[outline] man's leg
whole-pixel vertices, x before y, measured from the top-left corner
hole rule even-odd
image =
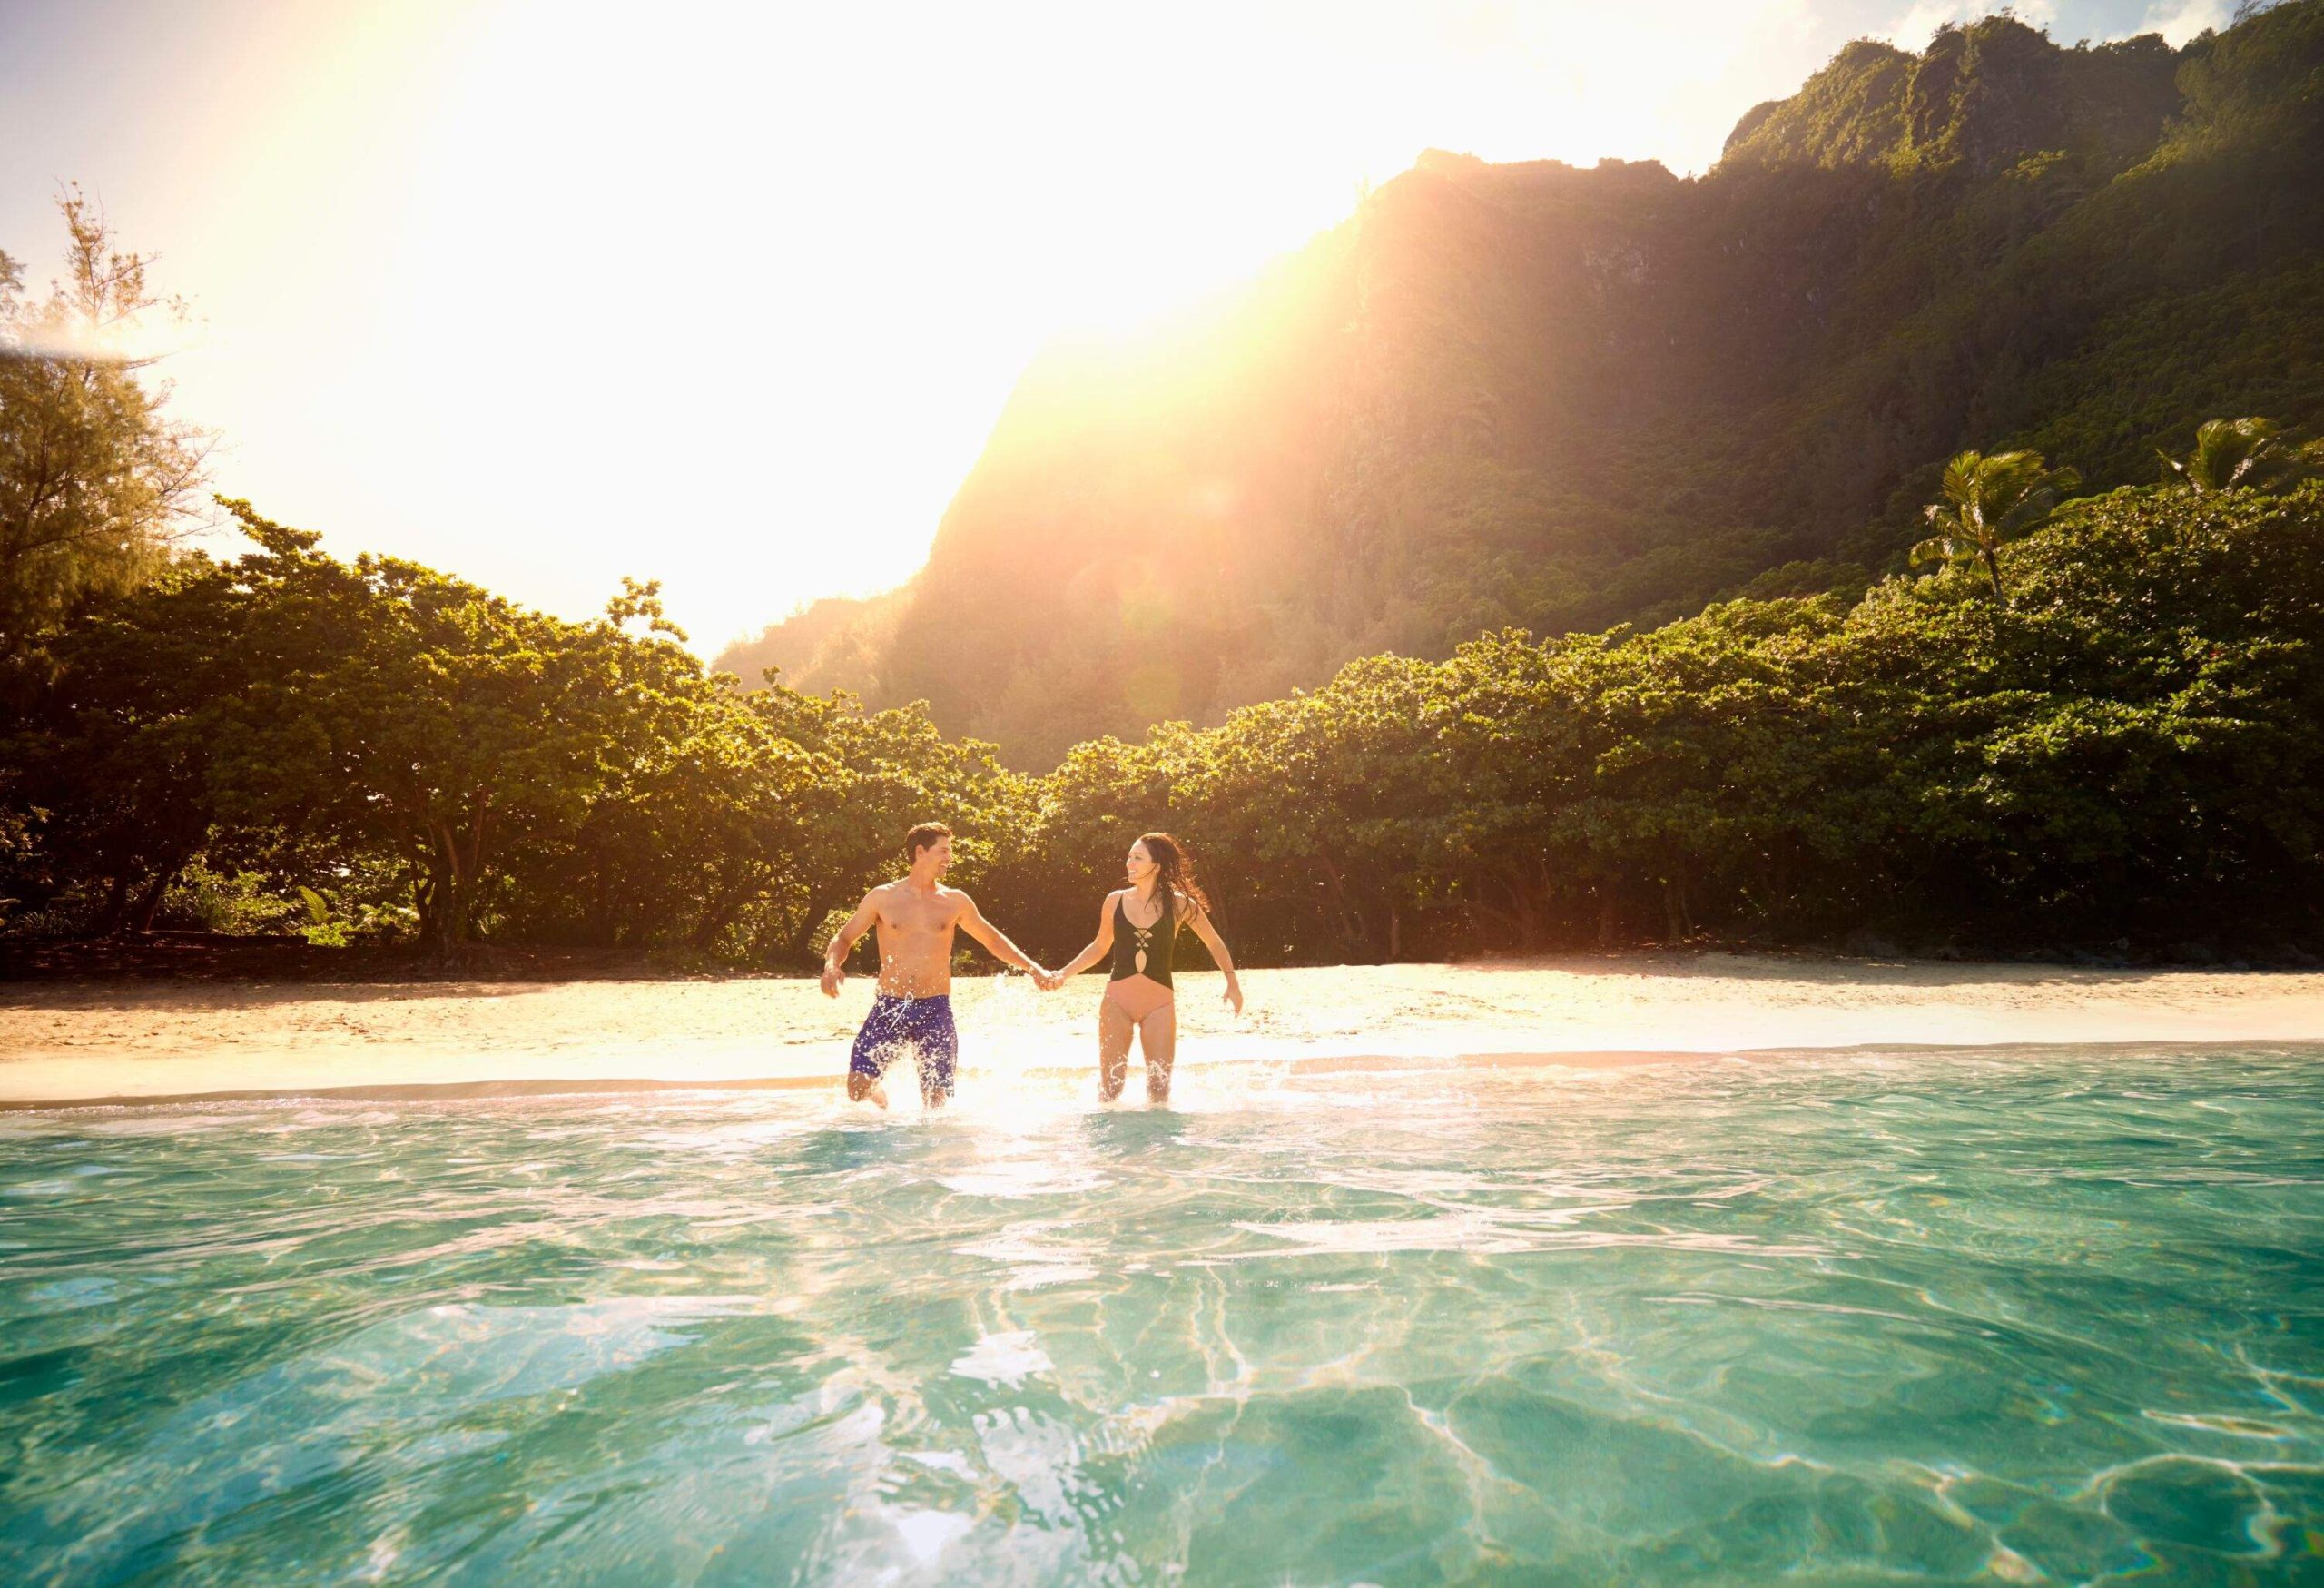
[[[847,1081],[847,1095],[851,1101],[872,1100],[882,1110],[889,1105],[881,1080],[885,1067],[893,1055],[892,1001],[885,998],[877,998],[857,1035],[852,1050]]]
[[[914,1031],[923,1108],[931,1110],[941,1109],[954,1095],[958,1050],[957,1031],[948,998],[940,1002],[928,1001]]]

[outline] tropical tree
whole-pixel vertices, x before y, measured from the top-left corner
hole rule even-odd
[[[651,587],[632,587],[599,621],[576,625],[519,607],[478,587],[400,559],[365,556],[348,565],[315,550],[317,536],[265,521],[245,501],[224,503],[262,548],[231,567],[251,610],[239,633],[251,682],[205,713],[211,788],[223,820],[330,833],[349,851],[391,854],[410,875],[423,942],[440,958],[456,958],[473,933],[480,910],[505,883],[504,855],[523,843],[567,842],[597,802],[624,786],[625,770],[649,760],[655,742],[684,732],[686,697],[713,688],[695,659],[668,638],[625,634],[626,619],[660,616]]]
[[[2250,417],[2234,419],[2211,419],[2197,429],[2194,449],[2181,459],[2159,451],[2166,481],[2181,483],[2200,496],[2233,488],[2280,489],[2324,472],[2324,442],[2301,442],[2271,419]]]
[[[1955,455],[1945,467],[1940,488],[1944,500],[1929,505],[1924,513],[1934,532],[1911,548],[1910,563],[1974,564],[1984,569],[1998,602],[2009,605],[1998,568],[1999,546],[2038,527],[2081,481],[2073,469],[2049,469],[2039,451],[2016,450],[1987,456],[1970,449]]]
[[[18,655],[80,596],[128,589],[160,567],[172,547],[205,519],[208,433],[164,417],[170,386],[145,379],[159,356],[147,333],[184,313],[182,301],[158,297],[148,285],[150,257],[116,249],[103,212],[72,186],[57,201],[68,234],[64,275],[39,302],[25,297],[21,265],[0,253],[0,658]]]
[[[1349,663],[1321,690],[1237,710],[1200,745],[1156,734],[1154,743],[1167,754],[1176,745],[1180,772],[1174,781],[1187,815],[1181,833],[1210,847],[1222,877],[1239,872],[1252,891],[1272,898],[1274,915],[1331,960],[1364,962],[1402,957],[1407,932],[1427,902],[1425,858],[1442,841],[1442,814],[1427,783],[1441,727],[1443,690],[1435,664],[1387,655]]]
[[[0,764],[14,768],[6,795],[38,842],[39,856],[10,889],[33,904],[59,894],[78,895],[91,906],[81,917],[96,932],[150,926],[172,881],[205,846],[214,816],[209,786],[213,745],[210,716],[218,699],[234,697],[251,682],[240,634],[248,612],[227,571],[197,557],[163,570],[155,579],[64,628],[49,642],[40,685],[0,743]]]

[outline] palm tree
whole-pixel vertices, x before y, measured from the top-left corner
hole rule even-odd
[[[2049,469],[2040,452],[2017,449],[1987,457],[1973,450],[1957,454],[1946,466],[1940,487],[1944,500],[1927,506],[1925,515],[1935,532],[1910,549],[1910,563],[1915,567],[1933,561],[1950,565],[1975,563],[1986,572],[1997,600],[2008,605],[1998,569],[1997,552],[2001,544],[2038,526],[2053,513],[2064,494],[2079,486],[2079,475],[2072,469]]]
[[[2183,460],[2159,453],[2165,467],[2165,480],[2177,479],[2200,496],[2240,488],[2258,489],[2281,488],[2324,469],[2324,443],[2298,441],[2273,420],[2261,418],[2210,420],[2198,429],[2194,449]]]

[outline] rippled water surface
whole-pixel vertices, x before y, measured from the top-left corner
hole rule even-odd
[[[2324,1580],[2324,1049],[2260,1051],[1833,1054],[1626,1068],[1284,1077],[1190,1069],[1180,1111],[1097,1110],[1062,1081],[971,1094],[951,1116],[872,1120],[817,1092],[173,1110],[0,1116],[0,1582],[1214,1583]]]

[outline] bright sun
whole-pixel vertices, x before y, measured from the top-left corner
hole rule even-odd
[[[1651,18],[1591,5],[1332,4],[738,8],[670,5],[621,14],[538,0],[438,0],[331,21],[320,13],[274,23],[270,53],[241,38],[220,59],[203,122],[171,158],[189,221],[161,239],[172,285],[201,301],[212,334],[178,369],[183,408],[226,430],[232,446],[221,484],[349,550],[384,546],[567,614],[593,610],[623,573],[664,578],[672,609],[705,651],[821,594],[882,589],[909,577],[1027,360],[1058,333],[1128,328],[1295,249],[1433,143],[1496,158],[1672,155],[1702,165],[1740,108],[1795,85],[1820,50],[1796,0],[1679,1]]]

